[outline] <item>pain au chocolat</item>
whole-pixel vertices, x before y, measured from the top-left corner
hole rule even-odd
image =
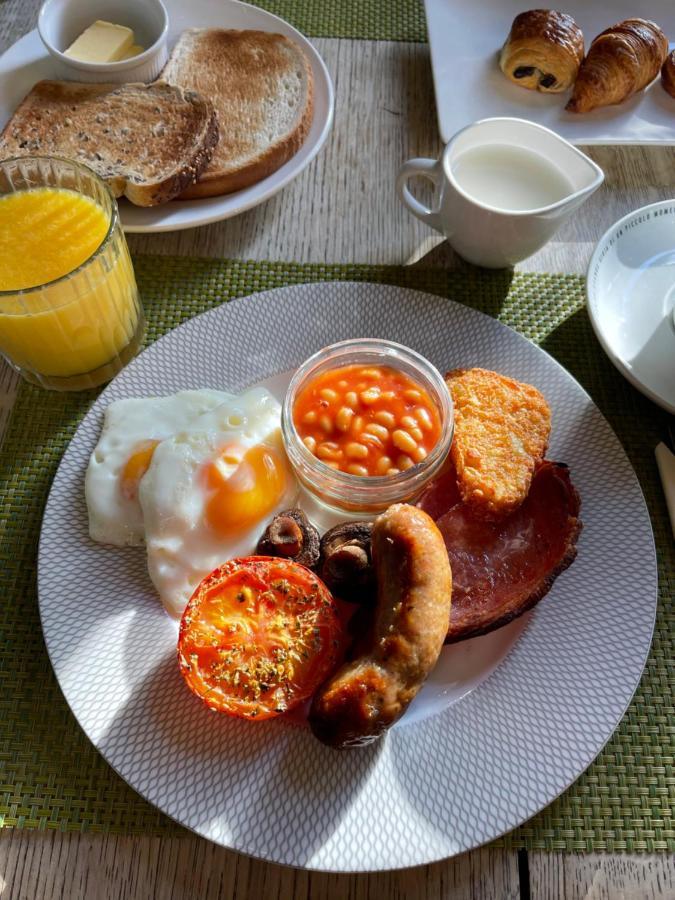
[[[500,54],[499,65],[505,75],[516,84],[529,89],[544,92],[558,93],[572,88],[584,56],[584,40],[582,31],[571,16],[554,10],[536,9],[521,13],[514,20],[509,34]]]

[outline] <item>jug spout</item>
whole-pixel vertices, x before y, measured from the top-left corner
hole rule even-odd
[[[544,135],[539,135],[536,147],[564,176],[570,184],[570,191],[568,195],[560,200],[559,206],[561,210],[571,207],[575,208],[599,188],[604,180],[604,172],[594,161],[580,150],[554,132],[550,132],[550,140]]]

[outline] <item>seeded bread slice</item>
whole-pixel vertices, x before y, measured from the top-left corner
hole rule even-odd
[[[299,150],[309,130],[313,116],[313,78],[310,64],[301,47],[283,35],[252,30],[190,29],[182,33],[161,75],[163,80],[198,92],[212,100],[218,116],[220,138],[210,163],[194,184],[181,194],[181,199],[214,196],[239,190],[263,179],[278,169]]]
[[[86,164],[106,180],[115,196],[125,195],[133,204],[146,207],[170,201],[195,180],[208,164],[218,139],[218,125],[213,105],[197,94],[165,83],[116,85],[42,81],[36,84],[20,105],[0,135],[0,158],[27,155],[53,155],[65,157]]]

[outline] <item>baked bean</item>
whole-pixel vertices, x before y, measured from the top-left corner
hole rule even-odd
[[[380,389],[376,386],[373,386],[361,391],[360,396],[360,401],[366,405],[371,405],[377,402],[380,397],[381,393]]]
[[[370,446],[372,446],[378,449],[382,449],[384,445],[383,444],[379,437],[369,432],[363,431],[359,436],[360,441],[367,443]]]
[[[395,447],[405,453],[410,454],[417,448],[417,444],[411,435],[407,432],[398,428],[392,434],[392,441]]]
[[[349,383],[346,379],[342,379],[337,382],[337,387],[341,389],[341,390],[345,390],[349,387]]]
[[[304,424],[314,424],[317,420],[317,411],[311,410],[304,415],[302,420]]]
[[[389,430],[383,425],[376,423],[369,423],[365,428],[365,432],[374,435],[383,441],[387,441],[390,436]]]
[[[352,463],[347,466],[346,471],[351,474],[361,476],[366,476],[369,474],[369,470],[365,466],[358,464]]]
[[[414,465],[414,461],[407,454],[401,454],[397,459],[397,464],[400,469],[404,471],[410,468]]]
[[[336,415],[336,425],[339,430],[346,433],[349,429],[353,418],[355,414],[353,409],[348,406],[342,406],[338,411]]]
[[[319,424],[322,429],[328,434],[333,431],[333,422],[330,416],[324,413],[319,418]]]
[[[401,423],[411,436],[417,441],[423,441],[423,434],[419,427],[416,419],[411,416],[407,415],[401,418]]]
[[[365,422],[363,416],[357,414],[352,421],[352,425],[351,429],[352,433],[356,435],[360,435],[364,428]]]
[[[386,475],[390,476],[399,474],[401,470],[399,468],[395,467],[391,467],[391,468],[387,470]]]
[[[421,401],[422,396],[419,390],[415,389],[409,389],[404,391],[403,395],[405,399],[415,402]]]
[[[343,457],[343,452],[335,442],[323,442],[317,446],[316,455],[321,459],[338,460]]]
[[[345,453],[347,457],[354,459],[366,459],[369,451],[366,445],[356,442],[351,442],[345,445]]]
[[[433,423],[429,412],[423,407],[416,407],[414,412],[419,424],[419,427],[426,431],[429,431],[433,429]]]
[[[412,457],[416,464],[417,463],[422,462],[428,455],[426,450],[422,445],[418,445],[414,452],[412,453]]]
[[[366,368],[361,371],[361,375],[366,378],[381,379],[383,375],[382,370],[375,368]]]
[[[374,418],[376,422],[388,428],[394,428],[396,421],[394,414],[385,410],[380,410],[375,413]]]
[[[387,456],[381,456],[377,461],[375,468],[377,475],[383,475],[387,474],[388,470],[393,466],[392,460]]]
[[[358,401],[358,397],[357,393],[353,391],[348,391],[345,395],[344,399],[346,404],[353,408],[357,407]]]
[[[306,436],[303,438],[303,442],[306,447],[311,453],[315,452],[317,444],[316,440],[311,436]]]
[[[338,393],[334,390],[330,388],[324,388],[319,391],[319,396],[330,403],[333,403],[339,399]]]

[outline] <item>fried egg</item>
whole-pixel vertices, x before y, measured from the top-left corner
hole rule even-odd
[[[143,516],[138,497],[138,487],[149,466],[156,448],[161,441],[179,431],[183,430],[204,413],[231,399],[231,394],[205,389],[181,392],[170,396],[119,400],[110,404],[105,413],[102,432],[96,447],[91,456],[85,478],[85,493],[89,516],[89,532],[93,540],[118,546],[142,545],[144,539]]]
[[[276,513],[292,504],[299,489],[284,450],[280,430],[281,406],[264,388],[256,388],[205,413],[187,428],[158,445],[139,491],[145,530],[149,574],[168,613],[177,617],[181,615],[190,597],[202,579],[218,566],[234,557],[251,555],[264,528]]]

